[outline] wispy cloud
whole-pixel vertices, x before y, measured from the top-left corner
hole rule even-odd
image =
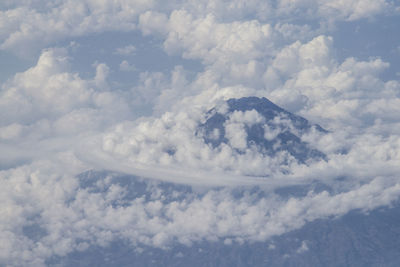
[[[117,48],[114,53],[118,55],[128,56],[133,55],[136,51],[136,47],[132,45],[127,45],[129,46],[121,47]]]

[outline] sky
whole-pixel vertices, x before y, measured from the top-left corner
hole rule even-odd
[[[21,266],[44,266],[51,257],[60,257],[98,245],[106,246],[116,239],[128,240],[134,250],[147,246],[165,249],[176,244],[189,245],[194,242],[222,240],[227,243],[263,241],[299,228],[316,219],[340,216],[357,209],[367,212],[378,207],[389,206],[400,197],[400,39],[398,32],[400,6],[397,1],[385,0],[204,0],[199,1],[105,0],[3,0],[0,4],[0,201],[0,265]],[[195,133],[198,126],[205,121],[207,111],[213,108],[224,111],[225,100],[247,96],[265,97],[285,109],[303,117],[327,130],[324,134],[315,131],[302,135],[301,139],[327,155],[327,161],[313,161],[301,164],[282,155],[270,158],[242,145],[245,137],[244,126],[261,121],[257,112],[231,114],[227,123],[229,142],[218,150],[209,146]],[[110,174],[100,179],[92,186],[83,186],[81,174],[90,170],[105,170],[143,177],[149,197],[129,197],[130,188]],[[285,197],[275,193],[280,187],[323,184],[332,190],[316,190],[311,186],[304,195]],[[189,193],[185,191],[165,198],[161,181],[192,188]],[[243,194],[236,195],[236,188],[245,188]],[[263,193],[253,193],[254,186]]]

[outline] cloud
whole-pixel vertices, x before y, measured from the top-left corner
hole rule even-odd
[[[122,55],[127,56],[133,55],[136,51],[136,47],[132,45],[128,45],[128,46],[117,48],[114,53],[118,55]]]
[[[272,60],[272,64],[266,70],[263,77],[266,86],[273,83],[274,87],[269,87],[269,93],[272,100],[317,122],[329,128],[351,127],[352,124],[356,128],[363,129],[374,124],[376,119],[383,119],[390,124],[398,121],[390,116],[396,112],[394,105],[398,98],[397,89],[399,85],[397,80],[383,81],[380,77],[381,73],[391,65],[379,58],[372,58],[367,61],[360,61],[351,57],[339,63],[333,55],[332,38],[325,36],[319,36],[306,43],[296,42],[283,48]],[[387,111],[380,113],[379,109]],[[344,123],[339,126],[337,123]]]
[[[152,34],[153,35],[157,33],[161,34],[165,34],[167,30],[168,19],[166,14],[157,12],[155,11],[148,11],[140,15],[139,20],[139,27],[143,33],[144,35],[148,35]]]
[[[400,186],[395,179],[377,178],[348,192],[332,195],[325,191],[318,193],[310,193],[304,197],[284,199],[275,194],[260,197],[257,192],[236,197],[230,189],[215,189],[202,193],[191,192],[189,197],[185,188],[168,189],[164,184],[147,180],[139,180],[116,175],[105,175],[93,173],[79,178],[71,176],[55,174],[53,165],[46,162],[1,172],[1,181],[2,201],[9,209],[2,210],[1,223],[2,254],[0,262],[14,262],[20,264],[35,262],[39,265],[44,265],[45,260],[52,256],[64,256],[75,250],[84,250],[91,245],[107,246],[114,240],[123,239],[138,247],[147,246],[166,248],[175,242],[187,245],[204,240],[211,242],[221,239],[229,238],[236,243],[243,239],[250,241],[261,241],[300,227],[308,221],[345,214],[350,210],[360,208],[366,211],[389,203],[400,195]],[[302,244],[297,252],[304,252],[307,246]],[[146,191],[137,191],[144,182]],[[18,257],[24,253],[25,257]]]
[[[130,71],[135,71],[137,70],[135,66],[134,65],[130,65],[128,61],[124,60],[120,63],[119,69],[120,68],[121,71],[129,72]]]
[[[3,85],[0,101],[0,109],[3,110],[1,120],[2,125],[15,122],[29,125],[44,119],[54,121],[71,112],[87,110],[105,111],[111,105],[118,103],[121,110],[127,115],[130,113],[129,108],[117,91],[108,91],[107,77],[109,73],[109,67],[102,63],[95,66],[96,69],[95,78],[86,80],[81,78],[78,73],[70,72],[68,55],[66,49],[46,49],[40,57],[37,64],[24,72],[16,74],[15,77]],[[115,112],[110,109],[106,112]]]
[[[303,253],[309,250],[308,245],[307,247],[307,243],[306,241],[302,241],[301,245],[297,250],[296,252],[299,253]]]
[[[7,113],[2,112],[2,123],[9,123],[17,121],[27,123],[34,121],[49,114],[58,115],[65,113],[73,109],[87,105],[89,101],[92,91],[87,88],[86,82],[71,74],[64,72],[68,67],[66,52],[64,49],[58,50],[45,50],[38,61],[37,65],[22,73],[17,74],[13,79],[6,84],[2,92],[1,103],[1,109],[11,111]]]
[[[66,50],[57,48],[45,50],[38,60],[36,65],[23,72],[17,74],[3,85],[0,95],[0,142],[5,151],[10,151],[8,156],[2,153],[2,168],[18,165],[62,151],[69,151],[78,138],[92,131],[97,131],[114,123],[132,117],[132,111],[124,97],[117,91],[108,91],[107,79],[108,67],[104,64],[97,64],[95,77],[86,80],[79,77],[77,73],[70,72],[69,57]]]
[[[380,13],[387,12],[391,9],[392,3],[384,0],[374,1],[369,1],[355,0],[353,1],[321,1],[322,3],[319,9],[321,14],[330,15],[335,15],[339,17],[350,21],[365,18],[369,18],[374,16]]]
[[[170,17],[169,26],[171,30],[164,44],[166,51],[170,53],[183,49],[183,56],[189,58],[201,58],[204,62],[208,64],[217,60],[225,61],[223,58],[240,62],[245,58],[248,60],[261,56],[261,51],[257,48],[268,41],[271,37],[271,26],[267,24],[261,24],[256,21],[236,22],[223,24],[216,21],[216,18],[210,15],[202,19],[194,19],[190,14],[183,10],[179,10],[172,13]]]
[[[17,3],[3,2],[0,14],[0,20],[4,22],[0,36],[1,43],[0,48],[4,50],[11,50],[23,57],[29,56],[58,41],[89,34],[110,31],[134,31],[139,23],[141,30],[146,34],[158,32],[164,34],[171,31],[166,28],[168,15],[173,28],[183,11],[195,15],[190,20],[204,19],[208,20],[198,25],[204,27],[210,23],[211,13],[217,21],[223,21],[229,23],[233,21],[245,21],[250,15],[261,21],[270,21],[274,23],[280,20],[295,20],[305,14],[311,19],[326,20],[332,22],[346,20],[356,20],[373,17],[381,14],[393,12],[397,8],[393,3],[383,0],[376,1],[370,0],[334,1],[290,1],[282,0],[277,2],[253,0],[244,2],[240,0],[226,2],[222,0],[217,1],[187,2],[183,4],[179,1],[173,1],[165,5],[157,6],[154,1],[133,1],[128,2],[120,0],[109,3],[102,2],[67,0],[50,4],[44,1],[24,1]],[[212,36],[221,31],[221,26],[214,29],[208,29]],[[172,45],[175,35],[171,35],[167,48],[172,51]],[[233,29],[243,35],[246,27],[245,23],[243,27]],[[180,30],[176,27],[173,31],[179,34]],[[237,41],[235,45],[229,46],[239,48]],[[184,23],[179,27],[183,29]],[[29,48],[25,44],[29,42]],[[288,27],[294,29],[293,25]]]
[[[161,5],[151,1],[83,1],[67,0],[50,3],[43,1],[3,1],[0,5],[0,43],[4,53],[38,54],[37,62],[9,78],[0,89],[0,264],[46,266],[48,260],[95,246],[107,246],[117,239],[127,241],[134,249],[148,246],[166,249],[177,244],[189,245],[203,241],[248,242],[263,241],[299,228],[313,220],[341,216],[356,208],[366,212],[378,207],[390,205],[400,197],[399,171],[400,153],[399,80],[387,80],[381,75],[392,66],[380,57],[361,59],[349,57],[339,61],[334,40],[325,24],[373,18],[390,14],[396,5],[388,1],[279,1],[275,4],[270,1],[174,1]],[[248,146],[246,128],[265,121],[256,110],[232,112],[223,125],[228,140],[216,148],[206,143],[199,128],[212,108],[227,115],[226,100],[246,96],[267,97],[283,107],[321,125],[330,132],[322,133],[314,129],[298,135],[300,139],[326,155],[326,160],[299,163],[285,151],[270,156]],[[139,30],[168,54],[172,68],[160,71],[149,69],[138,73],[138,80],[124,87],[114,79],[117,71],[137,71],[132,63],[120,57],[132,55],[140,43],[118,46],[109,53],[117,59],[109,60],[103,55],[89,69],[77,71],[73,64],[75,54],[64,48],[50,48],[59,42],[97,33]],[[264,139],[273,140],[283,129],[264,124]],[[279,189],[291,186],[303,189],[295,194],[279,194]],[[272,123],[294,128],[283,115]],[[201,62],[203,69],[192,71],[190,62]],[[307,241],[303,241],[296,252],[303,253],[308,250]],[[83,172],[90,169],[108,169],[116,172]],[[323,184],[327,190],[315,190],[315,184]]]
[[[30,55],[28,51],[36,52],[49,44],[70,37],[82,36],[89,33],[103,32],[108,30],[127,31],[135,28],[138,15],[153,5],[152,1],[136,1],[132,2],[120,1],[116,1],[112,3],[85,1],[68,0],[59,2],[53,5],[45,5],[40,9],[31,8],[29,3],[12,9],[1,11],[0,18],[5,22],[3,34],[1,34],[2,40],[0,48],[14,51],[22,56]],[[29,47],[25,46],[29,42]]]
[[[276,54],[271,56],[271,64],[264,73],[273,71],[280,80],[285,82],[268,91],[272,99],[294,110],[329,129],[333,132],[323,137],[315,133],[301,137],[322,151],[326,152],[331,159],[337,159],[343,164],[354,154],[340,155],[345,151],[352,151],[353,145],[363,139],[363,134],[369,131],[377,131],[376,124],[397,124],[399,120],[390,114],[397,114],[397,81],[383,82],[379,77],[380,73],[390,66],[379,58],[368,61],[358,61],[354,58],[349,58],[339,64],[333,55],[333,41],[331,37],[320,35],[305,43],[297,41],[280,49]],[[196,134],[196,126],[200,124],[206,111],[218,105],[221,101],[233,97],[265,94],[265,92],[243,87],[221,87],[219,79],[208,75],[218,73],[216,69],[212,68],[199,75],[192,83],[185,80],[185,73],[177,68],[171,76],[180,78],[168,81],[161,74],[146,76],[145,83],[152,86],[142,88],[143,96],[148,93],[147,101],[156,105],[163,104],[162,111],[173,105],[173,111],[151,121],[143,122],[134,127],[121,125],[105,135],[103,148],[107,153],[127,159],[127,162],[144,164],[170,166],[179,165],[197,169],[228,170],[242,174],[263,175],[279,170],[279,165],[286,156],[271,158],[258,154],[251,150],[247,150],[242,154],[236,154],[232,148],[245,149],[245,141],[244,123],[248,123],[245,116],[240,116],[225,125],[231,146],[223,146],[218,150],[209,147]],[[328,171],[327,175],[341,164],[332,160],[323,169]],[[284,170],[294,174],[303,168],[293,164]],[[311,166],[307,176],[315,169]],[[152,89],[157,87],[164,88],[160,91]],[[180,100],[182,94],[188,95],[184,99]],[[205,85],[203,76],[208,79]],[[381,146],[387,141],[382,139]],[[222,52],[229,55],[229,50]],[[378,94],[376,88],[381,88]],[[317,164],[316,168],[323,167]]]

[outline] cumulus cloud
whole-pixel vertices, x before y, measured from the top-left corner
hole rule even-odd
[[[43,8],[35,9],[34,2],[25,4],[15,8],[11,8],[0,12],[0,18],[4,23],[3,32],[0,34],[2,41],[0,49],[9,49],[24,56],[29,55],[29,51],[39,50],[44,46],[67,37],[80,36],[90,33],[102,32],[108,30],[133,30],[136,26],[136,20],[138,15],[153,5],[152,1],[118,1],[111,3],[92,1],[81,1],[69,0],[67,1],[59,1],[54,4],[48,5],[43,4]],[[25,45],[29,42],[29,46]]]
[[[170,17],[169,26],[171,30],[164,44],[165,50],[171,53],[183,49],[183,56],[190,58],[200,58],[206,63],[210,63],[219,60],[224,62],[227,58],[240,62],[258,57],[262,55],[258,47],[264,44],[271,38],[272,32],[271,26],[267,24],[261,24],[257,21],[253,21],[226,23],[218,23],[214,17],[210,15],[202,19],[195,19],[189,12],[182,10],[172,12]]]
[[[51,3],[44,1],[23,1],[17,2],[3,1],[1,6],[0,17],[3,26],[0,35],[1,49],[11,50],[22,56],[30,55],[34,52],[57,41],[88,34],[109,31],[130,31],[135,29],[139,23],[142,31],[146,34],[158,32],[164,34],[169,32],[167,24],[174,28],[173,32],[179,36],[179,32],[189,25],[182,24],[178,27],[174,27],[184,18],[179,18],[184,10],[188,10],[194,20],[207,18],[204,22],[199,24],[199,30],[204,29],[211,23],[212,16],[220,21],[228,22],[246,20],[250,15],[261,21],[294,20],[306,14],[310,18],[325,20],[332,22],[344,20],[356,20],[364,18],[370,18],[380,14],[393,12],[397,7],[391,2],[384,0],[323,1],[319,0],[309,1],[290,1],[282,0],[277,2],[256,0],[248,1],[237,0],[233,1],[191,1],[185,2],[175,1],[159,6],[153,1],[126,1],[120,0],[110,3],[86,0],[84,1],[68,0]],[[239,32],[247,27],[245,23],[242,27],[234,29]],[[168,43],[173,41],[176,36],[172,35]],[[221,27],[217,27],[216,32],[221,32]],[[172,49],[170,43],[167,49]],[[24,44],[29,43],[29,48]],[[168,17],[171,23],[167,23]],[[289,25],[291,29],[295,28]],[[237,43],[235,47],[239,48]]]
[[[205,193],[192,192],[185,187],[170,189],[162,183],[126,178],[116,175],[106,175],[99,173],[89,173],[78,178],[65,174],[61,176],[53,174],[54,169],[47,162],[41,162],[40,171],[37,171],[38,164],[1,172],[2,203],[7,205],[6,216],[1,216],[1,224],[2,254],[0,262],[13,262],[23,265],[28,262],[34,262],[38,265],[44,265],[46,259],[52,255],[63,256],[75,250],[83,251],[92,245],[107,246],[114,240],[123,239],[137,246],[152,246],[165,248],[176,242],[186,245],[203,240],[211,242],[226,238],[238,243],[243,240],[261,241],[273,236],[295,229],[314,219],[343,215],[351,209],[360,208],[367,211],[381,205],[388,204],[400,194],[400,185],[393,180],[378,178],[349,192],[332,195],[328,192],[312,193],[300,198],[284,199],[275,194],[263,197],[256,194],[245,194],[240,197],[234,197],[229,189],[210,190]],[[308,249],[305,242],[298,250],[298,254]],[[147,184],[145,191],[138,191],[143,183]]]
[[[343,62],[337,62],[332,55],[332,38],[324,36],[318,36],[305,45],[297,42],[284,48],[274,59],[272,64],[265,73],[265,83],[271,79],[285,82],[279,83],[282,87],[278,86],[277,90],[270,90],[271,98],[284,105],[292,107],[292,111],[297,111],[309,118],[314,118],[328,127],[340,128],[346,125],[332,125],[338,123],[343,123],[348,126],[355,125],[360,129],[373,125],[378,117],[392,123],[398,121],[390,116],[397,109],[392,105],[397,101],[399,84],[397,80],[384,81],[378,76],[390,65],[379,58],[373,58],[368,61],[359,61],[354,58],[348,58]],[[387,109],[385,113],[377,111]],[[375,112],[370,112],[371,107]],[[270,73],[275,73],[272,77]]]
[[[9,110],[9,113],[2,112],[2,122],[5,123],[13,121],[24,122],[28,123],[37,120],[41,117],[46,116],[50,113],[56,115],[68,112],[70,110],[86,105],[90,98],[91,92],[87,87],[84,81],[75,76],[63,71],[67,69],[67,59],[65,50],[48,50],[43,53],[39,59],[37,65],[23,73],[18,74],[3,87],[1,102],[2,110]]]
[[[135,66],[130,64],[128,61],[124,60],[120,63],[119,67],[121,71],[129,72],[130,71],[135,71],[136,69],[136,67]]]
[[[384,0],[374,1],[369,1],[356,0],[352,1],[321,1],[321,6],[320,4],[319,11],[324,15],[333,15],[350,21],[359,19],[364,18],[369,18],[383,12],[388,12],[392,5],[392,3]]]
[[[66,49],[48,49],[43,52],[36,65],[21,73],[17,74],[3,85],[0,94],[0,143],[5,151],[11,150],[9,156],[2,153],[1,157],[5,167],[28,162],[37,158],[47,157],[52,153],[72,149],[74,139],[84,135],[91,131],[102,129],[113,123],[132,117],[132,109],[119,91],[108,91],[108,86],[106,80],[108,69],[107,65],[101,64],[97,65],[95,78],[86,80],[81,78],[79,74],[71,72]]]
[[[339,21],[352,21],[389,14],[396,5],[389,1],[272,1],[174,1],[160,5],[152,1],[82,1],[69,0],[50,3],[39,1],[3,1],[0,5],[0,49],[22,54],[41,51],[35,64],[9,78],[0,89],[0,264],[45,266],[49,258],[64,257],[75,251],[84,251],[93,246],[108,246],[113,241],[122,239],[137,248],[148,246],[166,249],[178,243],[186,245],[203,241],[247,242],[262,241],[298,228],[313,220],[341,216],[354,209],[366,211],[398,201],[400,194],[399,174],[400,168],[400,84],[398,80],[385,80],[380,75],[391,66],[381,58],[359,59],[353,56],[340,61],[336,56],[335,41],[322,25]],[[101,54],[92,66],[93,75],[76,71],[71,63],[73,54],[63,48],[47,48],[60,41],[102,32],[139,30],[180,63],[161,71],[147,70],[139,73],[127,57],[139,52],[139,43],[118,46],[110,52],[118,60],[109,62]],[[290,129],[303,142],[327,156],[323,159],[298,162],[288,151],[279,151],[274,155],[263,153],[247,143],[248,128],[261,124],[265,143]],[[321,125],[327,132],[312,127],[306,132],[297,131],[287,116],[280,114],[269,122],[255,110],[229,112],[226,100],[248,96],[267,97],[283,107]],[[210,116],[211,111],[228,116],[222,126],[209,134],[216,141],[225,130],[226,141],[216,146],[206,142],[201,127]],[[113,78],[115,67],[138,75],[137,82],[123,89]],[[283,195],[276,190],[290,186],[303,188],[303,193]],[[188,67],[192,61],[200,62],[203,68],[195,72]],[[303,241],[296,253],[308,251],[307,241]],[[90,169],[106,169],[120,172],[83,172]],[[325,185],[327,190],[314,190],[316,183]]]
[[[69,72],[69,66],[67,53],[65,49],[50,49],[44,51],[35,66],[21,73],[16,74],[14,78],[5,83],[2,88],[0,103],[0,109],[2,110],[1,123],[4,126],[14,122],[22,123],[28,125],[43,120],[55,120],[74,111],[82,110],[86,108],[91,109],[102,109],[114,104],[120,102],[119,106],[125,114],[129,115],[129,108],[125,102],[117,92],[107,91],[107,79],[109,68],[104,64],[98,64],[96,67],[96,73],[93,80],[85,80],[80,78],[78,74]],[[107,112],[114,112],[112,109]]]

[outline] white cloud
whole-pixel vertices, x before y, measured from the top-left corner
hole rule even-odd
[[[23,265],[29,261],[44,265],[44,261],[51,256],[63,256],[75,250],[84,250],[89,245],[107,246],[112,241],[118,239],[128,240],[136,246],[146,245],[164,248],[176,242],[186,245],[203,240],[214,241],[230,237],[235,243],[243,239],[253,241],[261,241],[300,227],[308,221],[335,216],[339,216],[353,209],[360,208],[366,211],[390,203],[400,195],[400,186],[395,179],[377,178],[362,186],[357,186],[350,191],[332,195],[325,191],[317,194],[310,192],[306,197],[283,199],[271,193],[266,197],[257,197],[257,194],[246,194],[238,198],[228,189],[214,189],[202,194],[195,193],[189,198],[180,199],[181,195],[187,193],[176,191],[173,196],[160,184],[148,181],[145,193],[149,194],[158,190],[161,194],[152,194],[146,202],[143,195],[128,199],[129,190],[126,184],[118,184],[114,175],[81,178],[88,186],[79,188],[79,180],[68,174],[61,175],[53,173],[56,167],[46,161],[32,165],[1,172],[1,193],[2,203],[8,207],[1,210],[2,253],[0,257],[0,263],[13,262]],[[32,224],[41,233],[32,240],[26,229]],[[304,241],[297,253],[307,251],[307,245]]]
[[[28,125],[41,120],[46,119],[53,121],[73,111],[82,112],[87,108],[90,115],[90,109],[99,110],[107,108],[118,103],[118,109],[128,115],[130,114],[129,108],[117,91],[108,91],[107,77],[109,72],[109,67],[104,64],[97,64],[95,77],[91,80],[85,80],[80,78],[78,74],[69,72],[68,56],[65,49],[48,49],[43,52],[35,66],[21,73],[16,74],[14,78],[8,81],[3,87],[0,100],[0,108],[2,111],[1,122],[3,126],[9,123],[17,122]],[[106,112],[114,113],[115,108],[111,109]]]
[[[229,144],[235,149],[245,150],[247,147],[247,134],[245,130],[243,125],[238,123],[233,123],[229,124],[229,122],[225,127],[226,132],[226,136],[229,141]]]
[[[0,100],[0,106],[3,111],[7,110],[10,112],[2,112],[2,123],[21,122],[28,123],[41,118],[55,116],[65,113],[73,109],[87,105],[93,92],[91,89],[87,88],[87,83],[75,75],[65,72],[68,68],[67,59],[65,50],[48,50],[43,52],[36,65],[25,72],[17,74],[14,78],[5,85]]]
[[[23,130],[23,126],[19,124],[15,123],[8,125],[1,128],[0,129],[0,138],[5,140],[14,139],[18,138],[21,134]]]
[[[136,50],[136,47],[132,45],[127,45],[129,46],[121,47],[117,48],[114,53],[118,55],[129,56],[135,54]]]
[[[37,158],[47,157],[56,151],[70,150],[79,138],[92,131],[102,129],[113,123],[132,117],[132,111],[124,97],[118,91],[109,91],[106,79],[108,72],[108,67],[103,64],[97,65],[95,78],[84,81],[77,73],[69,72],[68,56],[65,49],[48,49],[43,52],[36,65],[25,71],[16,75],[2,86],[0,94],[0,129],[1,145],[7,144],[4,151],[9,150],[8,146],[13,146],[14,150],[9,153],[9,157],[5,154],[1,156],[5,163],[2,168],[31,161]]]
[[[52,43],[71,37],[82,36],[86,34],[110,31],[125,31],[134,30],[139,22],[142,31],[146,34],[157,32],[165,34],[167,18],[170,13],[170,25],[175,33],[169,37],[170,42],[174,42],[175,34],[182,34],[178,28],[182,30],[185,26],[185,22],[179,26],[175,22],[180,23],[178,16],[182,15],[182,10],[188,10],[194,21],[201,18],[206,18],[205,22],[198,25],[198,30],[207,29],[211,18],[208,14],[214,14],[215,20],[229,22],[246,20],[250,15],[261,21],[292,20],[300,18],[305,14],[311,19],[325,20],[332,22],[343,20],[355,20],[373,17],[383,13],[389,13],[396,9],[396,5],[389,1],[381,0],[363,0],[341,1],[320,0],[306,1],[292,1],[282,0],[277,2],[253,0],[245,2],[241,0],[233,1],[190,1],[183,3],[176,1],[159,6],[153,1],[128,1],[120,0],[110,3],[102,1],[90,1],[65,0],[52,3],[41,1],[2,2],[0,14],[0,20],[4,22],[0,33],[1,49],[11,50],[23,56],[31,55]],[[223,39],[220,26],[214,29],[208,29],[210,33],[209,41],[214,34],[219,33]],[[229,42],[229,46],[233,49],[239,48],[240,44],[232,38]],[[233,29],[244,37],[246,26],[242,23],[244,27]],[[168,43],[167,48],[171,50],[173,45]],[[29,48],[25,44],[29,42]]]
[[[139,20],[139,27],[143,33],[143,34],[148,35],[152,34],[153,35],[157,33],[161,34],[165,34],[167,31],[168,19],[166,14],[161,13],[154,11],[148,11],[140,15]]]
[[[329,21],[342,20],[346,20],[351,21],[366,18],[371,18],[379,14],[392,11],[389,9],[393,7],[393,2],[382,0],[375,1],[371,0],[352,0],[348,1],[340,0],[314,0],[310,1],[306,0],[282,0],[278,2],[278,7],[277,11],[286,15],[292,14],[296,15],[305,14],[311,17],[316,17],[316,16]]]
[[[296,42],[282,49],[275,57],[265,73],[263,81],[267,84],[271,81],[277,85],[269,89],[271,99],[278,103],[302,114],[328,128],[354,127],[360,129],[373,125],[378,118],[390,123],[394,123],[398,120],[392,116],[396,111],[395,104],[398,98],[397,89],[399,85],[398,81],[384,81],[380,78],[380,74],[389,67],[388,63],[383,61],[379,58],[372,58],[368,61],[359,61],[354,58],[348,58],[342,63],[337,62],[332,53],[332,38],[324,36],[319,36],[304,44]]]
[[[109,74],[110,69],[109,68],[106,64],[102,63],[98,64],[95,64],[96,70],[96,74],[94,78],[95,85],[99,88],[102,89],[107,89],[108,87],[107,78]]]
[[[5,22],[2,35],[1,49],[9,49],[23,56],[41,49],[49,44],[68,37],[81,36],[90,33],[103,32],[109,30],[125,31],[135,29],[138,15],[149,8],[153,5],[153,1],[116,1],[109,3],[102,1],[84,1],[69,0],[65,1],[59,1],[54,5],[48,5],[41,9],[31,9],[29,3],[25,3],[25,6],[15,8],[0,12],[0,19]]]
[[[218,60],[224,63],[228,60],[232,60],[241,63],[246,60],[257,58],[263,55],[259,48],[269,49],[268,42],[271,38],[272,32],[271,26],[267,24],[261,24],[257,21],[236,22],[223,24],[224,23],[218,23],[215,17],[211,15],[201,19],[196,19],[189,13],[183,10],[172,12],[169,23],[170,30],[164,45],[167,52],[172,53],[180,52],[183,48],[183,56],[189,58],[199,58],[206,63],[211,63]],[[262,50],[267,52],[269,50]]]
[[[246,112],[238,111],[234,111],[229,118],[228,124],[229,122],[236,123],[243,123],[249,126],[251,126],[258,123],[264,123],[265,121],[265,119],[255,110],[252,110],[248,111],[244,111]]]
[[[1,49],[18,53],[34,53],[58,41],[99,32],[140,30],[150,36],[171,55],[201,61],[204,69],[193,74],[183,66],[175,66],[170,70],[159,72],[151,70],[139,74],[139,81],[129,89],[117,90],[111,80],[114,63],[94,63],[95,74],[88,78],[71,70],[70,55],[65,48],[48,48],[43,50],[35,65],[17,74],[1,86],[0,98],[0,265],[46,265],[45,259],[87,249],[96,245],[104,246],[117,239],[129,240],[134,247],[151,246],[164,248],[178,243],[189,245],[193,242],[223,240],[228,244],[233,242],[262,241],[298,228],[310,221],[342,215],[354,209],[367,211],[400,199],[400,187],[398,180],[400,156],[400,84],[398,80],[386,81],[379,76],[391,66],[378,57],[365,60],[350,57],[340,62],[335,58],[335,41],[323,32],[324,28],[294,23],[299,17],[323,23],[371,18],[387,12],[395,5],[386,1],[279,1],[275,6],[269,1],[205,1],[171,2],[159,7],[152,1],[55,1],[1,2],[0,35]],[[299,164],[288,153],[282,152],[272,157],[247,146],[245,127],[265,121],[256,111],[234,112],[225,123],[227,143],[215,148],[205,143],[197,126],[205,121],[207,111],[215,107],[222,113],[228,112],[224,100],[252,95],[264,96],[330,130],[323,134],[315,130],[298,135],[301,139],[326,154],[327,160]],[[144,179],[146,196],[133,194],[133,189],[111,175],[94,180],[78,178],[76,174],[91,168],[112,170],[156,179]],[[319,182],[332,188],[332,192],[308,192],[301,196],[282,197],[275,194],[274,189],[287,186],[308,185],[313,182]],[[193,192],[181,192],[177,186],[169,196],[158,180],[193,186]],[[265,194],[253,193],[249,190],[238,198],[230,187],[258,185]],[[128,45],[115,49],[114,55],[133,55],[136,46]],[[266,124],[264,137],[270,141],[282,130]],[[134,65],[118,57],[120,71],[134,71]],[[287,118],[283,117],[272,122],[290,128]],[[308,246],[305,240],[298,249],[298,253],[307,252]],[[136,119],[143,114],[155,116]],[[28,234],[32,228],[36,235]]]
[[[308,245],[307,247],[307,243],[306,241],[302,241],[301,246],[295,251],[298,253],[303,253],[309,250]]]
[[[320,1],[321,3],[319,9],[322,15],[338,16],[339,18],[343,18],[350,21],[365,18],[369,18],[381,13],[388,11],[392,3],[388,1],[382,0],[374,1],[376,0],[364,0],[342,1],[334,1]]]
[[[121,71],[129,72],[130,71],[135,71],[137,70],[135,66],[130,64],[128,61],[124,60],[120,63],[119,67]]]

